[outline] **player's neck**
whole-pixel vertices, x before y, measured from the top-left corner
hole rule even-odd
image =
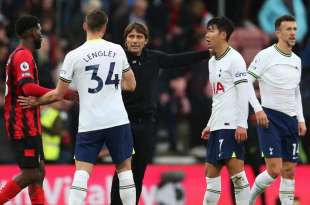
[[[292,52],[292,47],[291,47],[285,43],[281,41],[278,41],[278,43],[276,45],[279,50],[280,48],[280,51],[286,54],[291,54]]]
[[[28,42],[24,40],[21,40],[20,45],[21,46],[24,48],[25,48],[33,52],[35,50],[33,46]]]
[[[217,58],[223,55],[229,47],[229,44],[228,43],[224,43],[220,45],[215,49],[215,57]]]
[[[92,40],[102,39],[103,35],[101,32],[91,33],[93,32],[88,32],[87,35],[87,41]]]

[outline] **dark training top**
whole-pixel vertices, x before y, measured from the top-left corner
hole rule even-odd
[[[170,69],[193,64],[198,63],[204,59],[208,59],[210,55],[208,51],[192,52],[188,52],[176,54],[169,54],[156,50],[144,49],[140,56],[136,56],[126,50],[127,59],[134,73],[136,81],[136,88],[134,92],[122,92],[124,103],[130,119],[137,117],[146,117],[154,115],[156,111],[158,98],[157,91],[159,82],[159,72],[161,68],[166,69]]]

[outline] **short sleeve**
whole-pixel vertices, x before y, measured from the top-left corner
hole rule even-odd
[[[33,83],[35,78],[34,77],[34,61],[32,55],[29,51],[25,50],[19,50],[21,51],[17,51],[15,55],[13,60],[13,64],[14,70],[16,74],[16,78],[19,85],[20,86],[28,82]]]
[[[72,81],[74,70],[74,62],[72,57],[72,53],[70,51],[65,57],[62,67],[60,70],[59,75],[59,79],[65,82],[70,83]]]
[[[237,58],[235,58],[235,59],[232,63],[231,67],[232,71],[233,79],[234,84],[237,85],[241,83],[246,83],[248,82],[247,77],[246,64],[243,58],[241,56]]]
[[[258,53],[253,60],[250,65],[248,71],[248,73],[256,79],[259,79],[263,74],[266,69],[267,65],[267,59],[263,53]]]
[[[127,57],[125,53],[125,52],[121,46],[120,49],[120,53],[122,65],[122,71],[123,73],[128,71],[130,70],[130,66],[128,62]]]

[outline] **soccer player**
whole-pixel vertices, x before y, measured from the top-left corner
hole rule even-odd
[[[56,89],[50,92],[38,99],[35,105],[45,104],[62,99],[71,81],[74,81],[79,95],[80,108],[79,119],[79,129],[76,138],[75,155],[75,161],[76,169],[69,196],[69,205],[80,205],[84,203],[87,193],[87,184],[99,152],[105,143],[108,148],[113,161],[116,165],[119,181],[119,189],[121,200],[124,205],[136,205],[136,194],[133,176],[131,169],[131,157],[133,150],[133,142],[131,130],[126,110],[122,99],[121,90],[125,90],[134,91],[136,84],[134,75],[128,63],[126,55],[121,46],[104,40],[102,38],[106,30],[106,26],[108,19],[105,13],[98,10],[94,10],[87,15],[83,24],[83,27],[87,35],[87,41],[79,47],[69,52],[65,57],[63,67],[60,72],[60,77]],[[27,98],[21,98],[20,102],[27,105]]]
[[[279,42],[259,52],[255,57],[248,70],[250,82],[258,80],[260,89],[261,101],[261,106],[256,98],[253,87],[251,88],[250,102],[255,111],[258,124],[258,133],[261,150],[264,156],[267,169],[256,177],[254,185],[251,192],[250,204],[254,204],[256,197],[260,194],[280,175],[281,179],[279,195],[282,204],[287,205],[293,204],[295,185],[294,177],[296,167],[298,160],[298,137],[306,134],[306,127],[304,118],[299,85],[301,77],[301,60],[292,50],[296,42],[296,32],[297,28],[295,18],[291,16],[286,15],[278,18],[275,23],[276,36]]]
[[[233,31],[233,26],[230,20],[224,17],[217,17],[210,20],[207,25],[207,29],[206,38],[209,50],[214,55],[209,61],[209,71],[210,81],[213,91],[212,113],[206,127],[202,132],[202,139],[208,140],[207,146],[206,165],[206,178],[207,188],[204,197],[203,205],[217,205],[221,192],[221,181],[220,172],[223,166],[226,165],[232,181],[234,185],[236,202],[237,205],[248,205],[250,190],[247,178],[244,169],[244,142],[247,138],[248,99],[248,82],[245,62],[241,55],[235,50],[229,46],[228,41]]]
[[[50,89],[39,86],[38,74],[38,70],[32,54],[35,50],[40,49],[42,37],[41,32],[41,28],[38,18],[28,15],[18,19],[15,25],[15,30],[17,35],[20,40],[20,43],[10,56],[7,63],[6,70],[6,83],[4,117],[6,131],[6,135],[11,139],[13,149],[15,152],[18,165],[22,172],[12,180],[7,183],[0,191],[0,205],[14,197],[19,191],[28,186],[29,193],[32,204],[44,204],[44,193],[42,187],[43,180],[45,175],[44,170],[44,158],[41,135],[40,112],[40,108],[31,108],[23,110],[19,103],[16,102],[19,95],[28,96],[41,96],[51,90]],[[75,96],[71,89],[66,92],[65,98],[71,100]]]
[[[36,96],[49,90],[39,86],[38,75],[38,70],[32,54],[35,50],[41,48],[41,27],[37,18],[33,16],[23,16],[16,21],[15,28],[16,33],[20,40],[20,43],[10,56],[6,66],[6,83],[4,117],[6,132],[7,136],[11,139],[13,149],[16,155],[17,164],[21,170],[20,174],[6,184],[0,191],[0,204],[3,204],[11,199],[16,195],[24,188],[28,186],[29,194],[32,204],[40,205],[44,204],[44,193],[42,187],[43,180],[45,175],[44,170],[44,156],[42,146],[40,118],[40,107],[22,110],[21,106],[17,102],[18,95],[23,95],[27,96],[31,95]]]

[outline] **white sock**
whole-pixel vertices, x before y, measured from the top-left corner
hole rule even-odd
[[[217,205],[218,201],[220,197],[221,191],[221,178],[219,175],[218,177],[212,178],[210,178],[206,177],[207,188],[204,196],[203,205]]]
[[[136,190],[134,182],[133,175],[131,170],[126,170],[128,171],[125,171],[118,173],[119,185],[120,197],[123,204],[124,205],[135,205],[136,203]]]
[[[293,205],[294,199],[295,184],[295,180],[283,178],[281,177],[280,187],[279,192],[279,197],[282,205]]]
[[[254,184],[251,190],[250,200],[249,205],[253,205],[254,204],[257,197],[259,195],[263,192],[264,192],[265,189],[270,186],[270,185],[275,179],[270,176],[266,170],[265,171],[258,175],[255,180]]]
[[[235,194],[236,204],[239,205],[248,205],[249,203],[250,193],[250,189],[248,181],[246,175],[245,171],[243,171],[231,177],[232,181],[234,185]]]
[[[76,172],[75,170],[74,178],[72,184],[72,186],[70,190],[68,203],[70,204],[68,205],[83,205],[87,194],[87,185],[89,177],[89,173],[83,170],[77,170]]]

